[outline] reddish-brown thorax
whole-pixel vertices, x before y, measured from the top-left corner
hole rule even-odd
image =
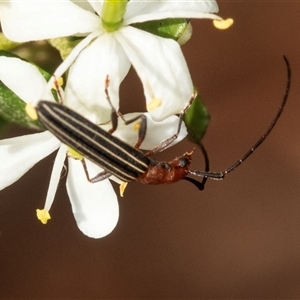
[[[192,159],[190,158],[193,152],[186,152],[181,156],[169,162],[162,162],[151,160],[148,170],[143,174],[138,177],[137,180],[138,181],[145,184],[151,184],[155,185],[160,184],[170,184],[178,181],[182,179],[188,175],[188,169]]]

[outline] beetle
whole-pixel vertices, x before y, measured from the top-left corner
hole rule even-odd
[[[177,137],[179,133],[185,111],[188,109],[189,105],[186,106],[179,116],[178,132],[170,138],[162,141],[159,145],[149,152],[145,153],[138,149],[145,136],[145,129],[140,136],[137,144],[133,147],[110,134],[115,130],[116,124],[111,131],[107,132],[95,124],[91,122],[73,110],[60,104],[48,101],[41,100],[36,107],[39,119],[43,125],[59,139],[63,143],[75,150],[84,157],[90,160],[105,170],[92,179],[88,176],[86,167],[83,161],[86,174],[89,181],[94,182],[100,181],[113,175],[125,182],[136,181],[146,184],[171,184],[183,179],[193,183],[199,190],[203,190],[206,179],[222,179],[229,173],[235,169],[253,153],[263,142],[273,129],[281,115],[288,98],[290,88],[291,76],[291,71],[289,63],[284,55],[287,71],[287,81],[284,95],[279,108],[275,116],[266,131],[250,149],[238,160],[228,168],[220,172],[210,172],[206,165],[206,171],[198,171],[189,169],[192,159],[193,150],[185,153],[169,162],[156,161],[150,156],[161,151],[169,146]],[[187,177],[189,175],[203,177],[205,181],[199,182],[193,178]],[[202,153],[204,153],[206,162],[208,161],[205,150],[201,144]],[[145,117],[142,122],[145,123]]]

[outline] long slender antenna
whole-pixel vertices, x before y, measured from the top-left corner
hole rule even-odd
[[[267,137],[273,129],[275,125],[280,117],[286,104],[288,97],[290,89],[291,81],[291,70],[289,62],[287,58],[283,54],[283,58],[285,62],[287,70],[287,81],[284,95],[280,106],[275,116],[269,126],[265,132],[253,146],[244,154],[242,158],[236,161],[233,165],[221,172],[217,172],[195,171],[189,171],[189,174],[213,179],[220,180],[224,178],[227,174],[231,172],[239,166],[258,148]]]

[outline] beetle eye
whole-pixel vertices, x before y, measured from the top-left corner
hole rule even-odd
[[[162,162],[161,165],[162,168],[167,170],[171,170],[172,169],[170,165],[168,163]]]
[[[185,157],[180,157],[178,161],[179,161],[179,166],[181,167],[185,167],[189,164],[189,160]]]

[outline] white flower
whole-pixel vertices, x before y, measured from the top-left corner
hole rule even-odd
[[[80,161],[68,157],[68,172],[66,185],[72,208],[75,219],[80,230],[89,237],[98,238],[105,236],[111,232],[117,224],[119,213],[117,197],[108,179],[94,184],[88,183]],[[46,131],[45,132],[7,139],[0,141],[0,154],[1,160],[0,169],[0,173],[6,175],[0,177],[0,190],[14,183],[39,161],[58,149],[52,172],[45,205],[45,209],[49,211],[53,201],[61,175],[61,171],[66,157],[67,147],[61,144],[50,132]],[[0,59],[0,80],[18,96],[25,102],[36,101],[43,95],[43,99],[53,100],[50,91],[46,89],[47,83],[36,67],[17,58],[10,58],[1,56]],[[151,149],[159,143],[161,139],[167,138],[173,134],[179,119],[174,116],[162,122],[156,124],[152,121],[148,122],[148,132],[145,143],[145,148]],[[133,131],[131,126],[125,126],[121,121],[119,125],[118,136],[121,138],[126,139],[127,143],[135,144],[137,137],[137,133]],[[88,169],[91,177],[97,174],[103,170],[87,160]],[[178,140],[179,141],[187,134],[184,127]],[[97,110],[92,113],[96,114]]]
[[[219,11],[215,0],[205,1],[194,0],[178,1],[169,0],[157,1],[147,1],[133,0],[129,1],[122,26],[116,31],[108,32],[101,26],[101,17],[103,5],[103,1],[57,1],[41,0],[39,1],[8,1],[0,3],[0,13],[3,32],[9,39],[20,42],[69,36],[86,36],[75,48],[54,74],[58,78],[70,67],[68,82],[69,87],[66,91],[69,106],[76,109],[79,104],[84,111],[84,115],[88,114],[93,107],[100,105],[107,111],[108,105],[105,100],[104,87],[105,78],[108,74],[111,80],[110,93],[114,106],[117,110],[119,106],[119,86],[132,65],[141,79],[144,89],[148,110],[154,120],[159,121],[180,112],[189,100],[193,91],[193,86],[185,59],[177,42],[170,39],[162,38],[130,26],[134,23],[170,18],[202,18],[221,19],[217,16],[210,13]],[[108,116],[101,116],[97,121],[101,121]]]

